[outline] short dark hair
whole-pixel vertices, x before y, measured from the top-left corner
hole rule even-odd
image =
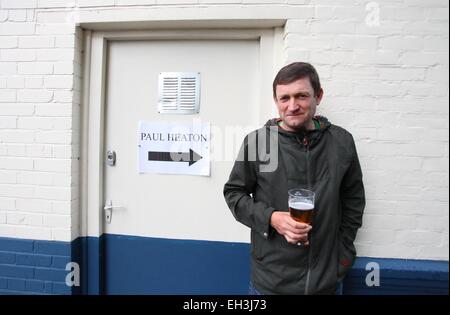
[[[275,78],[273,82],[273,97],[276,98],[276,89],[277,85],[282,85],[289,84],[297,80],[307,77],[309,78],[311,85],[314,91],[315,96],[319,95],[321,90],[321,86],[318,74],[315,68],[311,64],[303,62],[294,62],[288,65],[287,65],[280,69]]]

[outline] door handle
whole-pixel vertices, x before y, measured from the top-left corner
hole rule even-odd
[[[112,200],[109,200],[105,206],[104,207],[105,220],[107,223],[111,223],[112,217],[112,213],[114,209],[125,209],[125,207],[121,206],[113,206],[112,204]]]

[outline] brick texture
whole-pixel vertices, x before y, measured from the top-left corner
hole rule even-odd
[[[65,284],[65,278],[69,271],[65,270],[66,266],[71,260],[71,245],[67,242],[55,242],[18,239],[0,237],[0,294],[71,294],[73,289]]]

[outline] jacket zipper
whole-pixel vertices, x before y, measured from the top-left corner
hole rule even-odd
[[[312,254],[311,256],[312,248],[312,237],[311,232],[309,236],[308,257],[308,262],[307,271],[304,294],[307,295],[309,294],[310,272],[311,274],[311,262]],[[307,140],[306,135],[303,139],[303,145],[305,146],[306,154],[306,169],[307,185],[308,189],[311,189],[310,170],[310,164],[309,166],[310,160],[309,155],[310,155],[308,138]]]
[[[306,153],[306,167],[307,187],[309,189],[311,189],[311,184],[309,170],[309,155],[310,153],[309,148],[309,144],[308,140],[305,135],[302,142],[301,142],[297,136],[296,138],[298,143],[303,145],[305,149]],[[312,238],[310,233],[309,237],[308,256],[307,269],[307,273],[306,277],[304,294],[307,295],[309,294],[309,287],[310,277],[311,269],[310,271],[311,261],[311,257]]]

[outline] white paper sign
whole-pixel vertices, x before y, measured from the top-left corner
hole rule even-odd
[[[191,124],[187,123],[142,122],[140,120],[138,128],[138,168],[139,173],[154,173],[177,174],[199,175],[210,176],[210,123],[195,122]]]

